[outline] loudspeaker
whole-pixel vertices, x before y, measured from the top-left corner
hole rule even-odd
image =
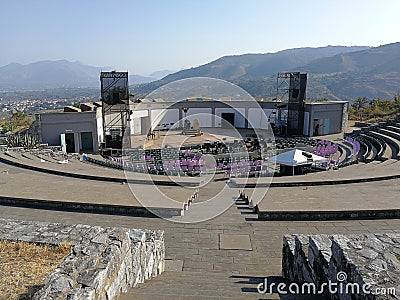
[[[120,101],[120,96],[119,92],[113,92],[112,96],[112,100],[113,104],[118,104]]]

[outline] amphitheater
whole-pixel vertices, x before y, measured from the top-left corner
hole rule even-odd
[[[164,231],[165,256],[161,269],[134,287],[120,287],[106,297],[122,299],[279,299],[284,296],[276,292],[264,296],[258,292],[259,284],[267,280],[276,284],[290,280],[300,282],[317,282],[319,277],[327,278],[316,263],[327,266],[338,260],[334,247],[344,247],[348,261],[353,262],[352,275],[361,274],[358,279],[375,278],[374,284],[381,286],[392,284],[399,290],[400,256],[400,188],[400,123],[392,121],[372,125],[346,133],[315,139],[298,138],[256,141],[252,140],[238,141],[227,132],[213,132],[212,136],[194,137],[184,147],[179,135],[169,137],[170,141],[176,140],[176,146],[170,142],[169,149],[156,144],[166,137],[156,137],[149,147],[135,151],[131,149],[120,158],[73,154],[66,156],[55,148],[32,150],[3,147],[0,153],[0,217],[15,222],[34,221],[61,224],[84,224],[106,228],[138,228]],[[327,161],[296,176],[279,176],[279,168],[269,166],[264,154],[256,155],[258,142],[276,153],[296,148],[326,157]],[[235,195],[225,212],[202,222],[178,222],[191,214],[192,208],[214,196],[225,186]],[[387,251],[376,251],[386,268],[364,269],[376,256],[363,255],[364,260],[358,261],[350,256],[355,254],[347,248],[354,240],[378,240]],[[140,190],[151,199],[151,205],[144,205],[133,190]],[[321,295],[295,295],[292,299],[320,299]],[[174,200],[167,202],[157,199],[154,189]],[[2,228],[0,238],[13,239],[12,233]],[[208,184],[203,185],[202,178],[211,173]],[[97,290],[88,283],[80,288]],[[316,251],[318,260],[309,256]],[[242,151],[247,151],[247,156],[241,155]],[[66,295],[63,289],[59,295]]]

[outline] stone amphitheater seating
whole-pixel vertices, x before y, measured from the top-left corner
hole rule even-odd
[[[398,150],[397,153],[399,153],[400,151],[400,129],[397,130],[399,131],[392,130],[394,129],[398,129],[395,127],[391,127],[389,126],[385,128],[380,128],[375,131],[380,134],[393,144],[393,147],[397,149]]]
[[[393,158],[393,159],[397,159],[400,147],[400,141],[399,141],[394,138],[390,136],[390,132],[389,134],[382,129],[376,129],[378,130],[369,132],[369,134],[379,139],[385,143],[387,144],[386,151],[386,155],[385,155],[388,159]]]
[[[391,148],[387,143],[382,137],[383,136],[377,135],[375,132],[371,131],[370,131],[365,134],[369,137],[372,138],[375,143],[378,150],[378,155],[377,159],[383,161],[392,158],[392,153]]]
[[[365,162],[367,161],[367,158],[371,150],[369,143],[367,144],[364,140],[359,137],[354,138],[357,139],[359,142],[361,147],[360,149],[359,156],[359,160]]]
[[[354,130],[349,136],[359,141],[361,148],[359,158],[361,161],[370,162],[376,160],[383,161],[391,159],[400,159],[400,124],[393,121],[381,122],[378,124],[373,124],[360,130]]]

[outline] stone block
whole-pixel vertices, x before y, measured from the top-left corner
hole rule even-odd
[[[282,258],[282,276],[287,279],[291,281],[295,281],[295,273],[294,269],[295,261],[295,244],[294,235],[286,235],[283,237]]]
[[[379,296],[364,293],[362,289],[365,284],[371,285],[371,291],[377,289],[389,291],[399,295],[400,281],[400,263],[397,252],[399,248],[400,234],[369,234],[335,235],[331,236],[323,235],[310,236],[308,244],[303,235],[287,236],[283,237],[283,254],[282,269],[284,277],[301,284],[307,281],[310,274],[317,286],[327,282],[342,283],[345,288],[348,283],[357,285],[360,289],[360,293],[337,293],[333,295],[325,294],[330,299],[389,299],[391,295]],[[337,276],[339,272],[344,272],[341,277]],[[304,254],[308,248],[308,256]],[[295,244],[293,249],[293,240]]]
[[[164,271],[165,248],[163,231],[155,231],[147,230],[92,226],[79,224],[75,225],[65,225],[54,223],[35,222],[0,219],[0,239],[15,240],[22,240],[52,244],[58,244],[65,241],[74,246],[71,252],[63,261],[46,279],[43,287],[34,295],[33,299],[116,299],[120,292],[126,291],[128,286],[133,287],[147,279],[157,275]]]

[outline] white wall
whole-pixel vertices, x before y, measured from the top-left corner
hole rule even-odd
[[[309,134],[310,136],[310,131],[309,124],[310,114],[309,112],[305,112],[304,117],[303,130],[303,134],[308,136]]]
[[[101,109],[100,108],[96,114],[97,131],[98,141],[99,146],[100,144],[100,143],[104,142],[103,129],[103,125],[101,113]]]
[[[245,118],[246,120],[245,112],[245,108],[238,108],[236,112],[235,113],[235,124],[234,124],[236,128],[245,128]]]
[[[253,128],[264,129],[268,129],[268,117],[262,109],[258,108],[249,108],[248,115],[248,122],[249,127],[252,126]]]
[[[213,117],[211,108],[190,108],[187,114],[187,118],[192,124],[193,126],[193,122],[196,118],[199,121],[200,127],[211,127],[212,125],[212,117]]]
[[[145,117],[148,116],[148,110],[136,110],[138,111],[133,111],[130,117],[131,121],[130,122],[131,134],[141,134],[141,117]]]
[[[153,131],[155,129],[157,124],[167,124],[167,126],[166,127],[162,126],[158,127],[161,129],[169,129],[173,127],[174,128],[179,126],[178,119],[179,121],[179,109],[154,109],[156,110],[151,110],[151,123]],[[175,124],[172,127],[171,123]]]

